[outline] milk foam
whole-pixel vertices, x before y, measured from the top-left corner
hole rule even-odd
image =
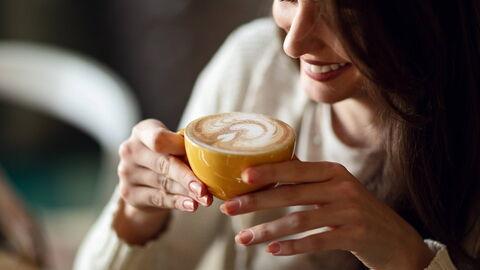
[[[188,126],[186,131],[189,137],[195,142],[216,150],[229,152],[242,153],[255,153],[273,150],[283,147],[291,143],[295,136],[293,130],[286,124],[280,121],[260,114],[246,113],[225,113],[201,118],[193,122]]]

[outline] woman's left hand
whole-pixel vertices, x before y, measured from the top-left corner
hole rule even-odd
[[[220,210],[225,214],[233,216],[268,209],[304,205],[316,206],[310,210],[295,212],[273,221],[242,230],[235,238],[238,244],[251,245],[268,242],[267,251],[278,256],[292,255],[325,250],[343,250],[350,251],[369,268],[380,269],[425,269],[434,256],[416,230],[385,204],[376,198],[352,175],[340,164],[328,162],[303,162],[296,160],[281,163],[264,165],[247,169],[242,174],[243,181],[252,184],[268,184],[281,183],[277,187],[237,197],[222,204]],[[303,238],[290,240],[279,240],[280,238],[323,227],[329,227],[326,231],[310,235]]]

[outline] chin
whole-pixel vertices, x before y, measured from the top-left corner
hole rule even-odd
[[[319,103],[324,103],[333,104],[344,100],[349,98],[349,96],[342,93],[333,87],[329,87],[325,85],[312,85],[311,83],[307,83],[303,82],[302,87],[309,98],[313,101]]]

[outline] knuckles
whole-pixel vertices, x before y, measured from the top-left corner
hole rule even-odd
[[[157,195],[151,194],[148,199],[150,204],[153,206],[158,207],[162,207],[164,206],[163,197]]]
[[[334,171],[337,174],[341,174],[347,171],[347,169],[342,164],[334,162],[330,162],[330,170]]]
[[[252,195],[247,195],[243,197],[240,199],[240,203],[242,210],[246,210],[255,209],[257,208],[258,201],[255,195],[251,194]]]
[[[351,176],[347,169],[341,164],[337,163],[330,163],[331,170],[333,170],[340,180],[338,180],[336,185],[338,194],[345,196],[346,198],[359,199],[362,194],[362,190],[363,186],[358,183],[358,180]]]
[[[120,179],[125,179],[129,177],[132,173],[132,168],[125,163],[124,162],[120,162],[117,168],[117,173]]]
[[[140,131],[146,127],[156,126],[165,127],[165,126],[161,121],[151,118],[147,118],[149,119],[145,119],[136,124],[132,129],[132,134],[138,134],[139,132]]]
[[[261,225],[255,229],[255,239],[258,241],[266,241],[272,239],[274,236],[270,230],[268,229],[267,225]]]
[[[350,199],[356,199],[360,197],[360,192],[358,184],[351,180],[341,180],[337,185],[337,190],[338,194],[340,194]]]
[[[160,175],[157,177],[157,181],[159,188],[163,191],[168,192],[169,190],[169,179],[165,176]]]
[[[138,123],[137,125],[133,127],[132,132],[132,136],[141,139],[143,136],[145,144],[149,147],[154,147],[150,150],[160,151],[163,147],[164,142],[164,138],[167,132],[168,131],[166,127],[162,122],[155,119],[147,119]]]
[[[160,174],[168,176],[169,174],[170,164],[173,160],[172,161],[173,157],[172,156],[164,155],[159,155],[155,163],[155,166]]]
[[[131,191],[129,185],[127,185],[122,182],[120,182],[119,187],[119,193],[121,197],[122,198],[126,201],[128,201],[131,194]]]
[[[148,118],[146,119],[145,119],[140,122],[136,126],[136,127],[146,125],[158,125],[162,127],[165,127],[165,125],[160,121],[156,119],[152,118]]]
[[[128,141],[124,141],[119,147],[119,149],[118,153],[120,157],[120,158],[124,159],[128,159],[129,158],[133,155],[133,148],[129,140],[126,140]]]
[[[291,213],[286,216],[286,220],[289,228],[295,230],[301,229],[301,228],[305,226],[305,225],[308,221],[308,217],[303,213],[298,212],[296,213]]]

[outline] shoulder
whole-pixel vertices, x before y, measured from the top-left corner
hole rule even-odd
[[[281,41],[278,33],[278,29],[272,18],[261,18],[241,26],[231,33],[225,42],[220,51],[229,54],[233,57],[245,60],[247,59],[258,60],[258,57],[269,51],[281,49]]]
[[[278,40],[278,28],[272,18],[260,18],[245,24],[239,27],[230,35],[230,39],[234,40],[242,44],[248,45],[249,44],[253,46],[260,44],[265,44],[270,42],[275,39]]]

